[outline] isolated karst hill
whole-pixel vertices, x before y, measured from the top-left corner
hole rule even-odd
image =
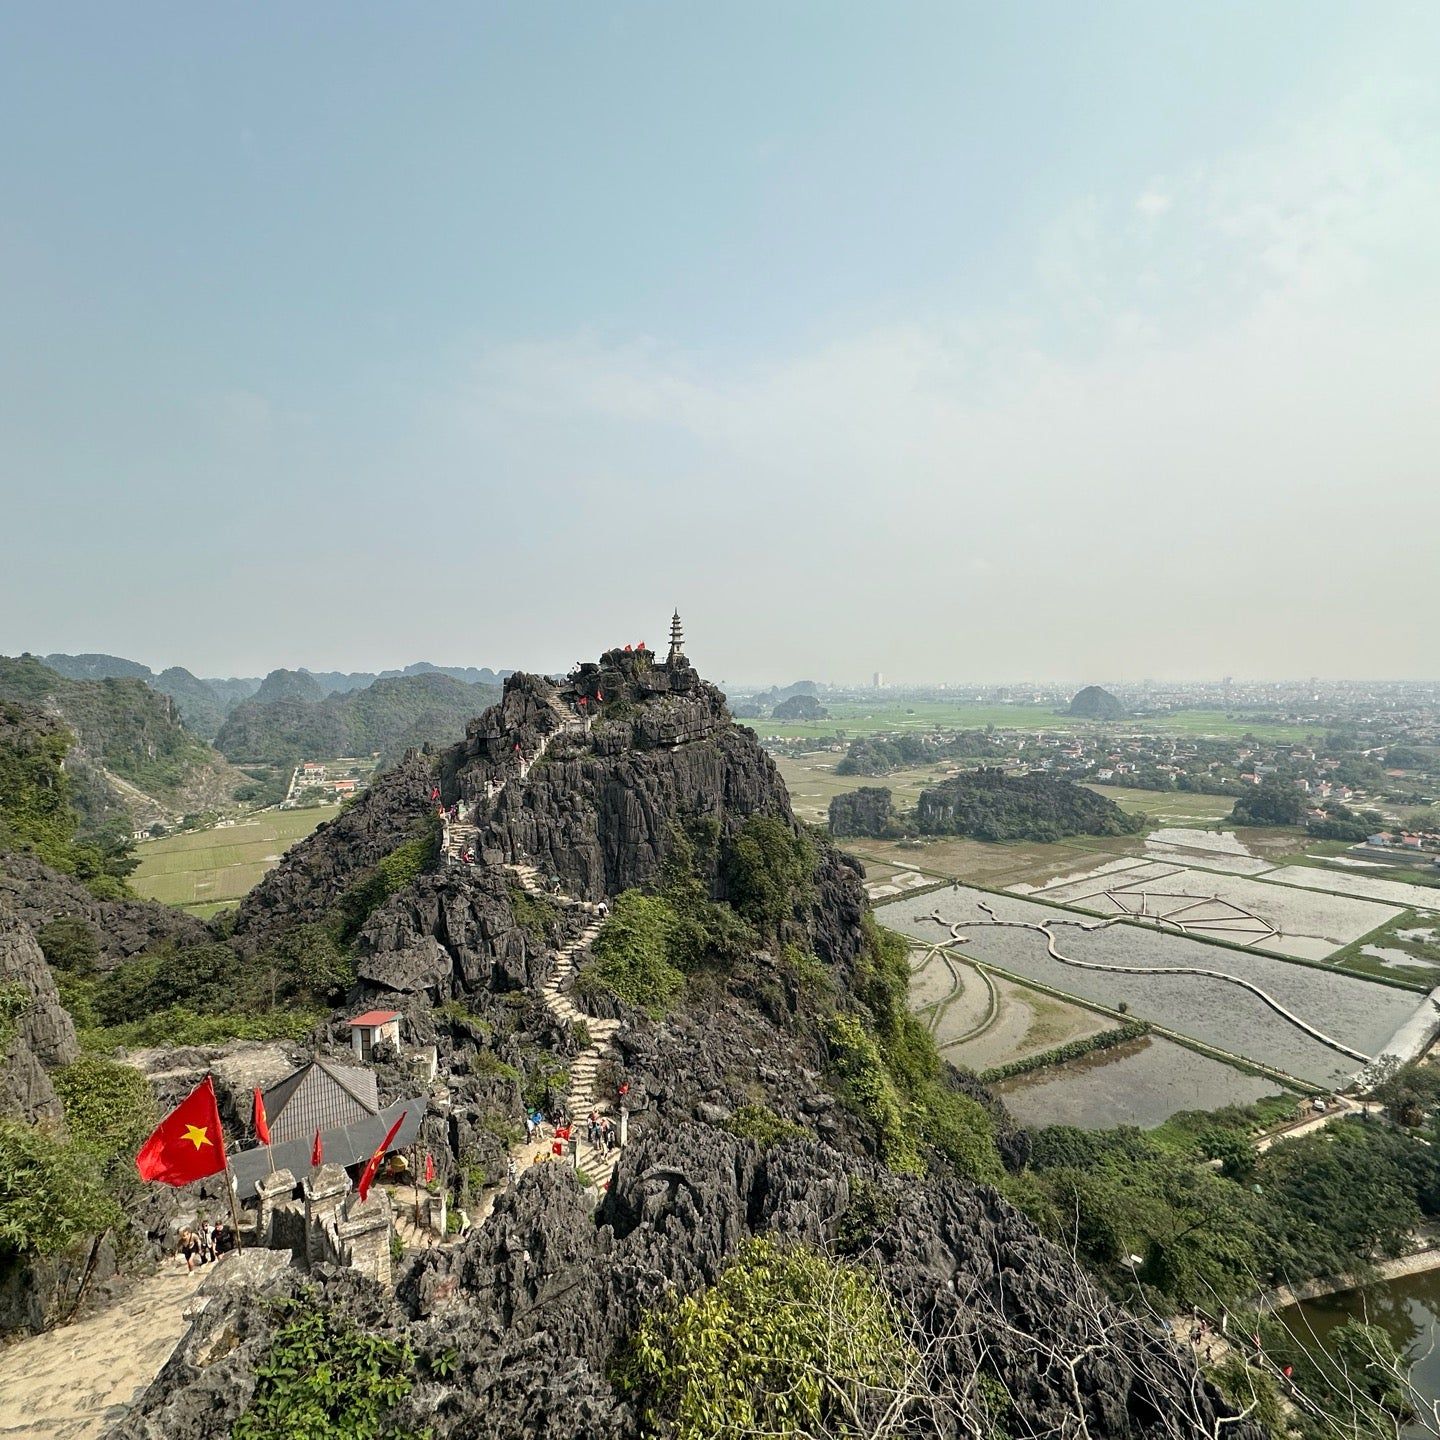
[[[1067,713],[1072,716],[1094,720],[1112,720],[1122,717],[1126,712],[1125,706],[1116,696],[1101,687],[1092,685],[1081,689],[1071,700]]]
[[[1146,822],[1081,784],[1041,773],[1011,775],[991,766],[955,775],[920,792],[915,811],[915,826],[921,834],[965,836],[988,841],[1024,840],[1050,842],[1072,835],[1121,835],[1138,833]]]
[[[1224,1404],[1157,1327],[1124,1314],[991,1186],[1024,1158],[1026,1139],[982,1087],[945,1066],[908,1008],[905,950],[869,920],[857,864],[796,821],[774,764],[689,663],[622,647],[556,681],[520,673],[449,749],[412,753],[341,814],[293,849],[240,906],[231,943],[246,954],[320,928],[346,936],[358,977],[345,1006],[400,1010],[408,1042],[437,1046],[444,1105],[426,1118],[423,1143],[436,1156],[442,1184],[504,1171],[505,1131],[525,1104],[566,1105],[569,1066],[588,1042],[545,998],[556,988],[589,1015],[619,1020],[608,1085],[627,1084],[631,1140],[605,1190],[585,1190],[566,1166],[533,1166],[465,1242],[406,1261],[393,1298],[347,1272],[282,1277],[262,1293],[216,1300],[117,1435],[221,1440],[252,1404],[284,1405],[269,1359],[292,1342],[277,1301],[301,1293],[330,1333],[380,1338],[407,1346],[383,1423],[436,1436],[637,1437],[664,1433],[675,1399],[664,1370],[633,1366],[638,1336],[683,1297],[752,1273],[756,1319],[735,1325],[736,1366],[772,1305],[821,1306],[831,1278],[866,1297],[888,1353],[914,1357],[899,1435],[1085,1433],[1096,1438],[1213,1434]],[[871,1434],[893,1400],[883,1366],[836,1382],[852,1396],[849,1429]],[[814,1285],[765,1300],[766,1243],[782,1247]],[[801,1340],[806,1371],[844,1361]],[[846,1426],[822,1403],[809,1434]],[[599,929],[592,905],[604,900],[613,914]],[[571,946],[591,934],[572,975]],[[1224,1433],[1258,1440],[1247,1421]],[[381,1066],[382,1095],[401,1082]]]

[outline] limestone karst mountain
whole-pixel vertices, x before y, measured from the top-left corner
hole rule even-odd
[[[1083,688],[1072,699],[1066,713],[1076,717],[1098,720],[1111,720],[1125,715],[1125,706],[1116,696],[1101,687],[1092,685]]]
[[[411,675],[374,680],[368,685],[310,700],[294,697],[265,701],[258,695],[237,705],[221,727],[215,741],[217,749],[233,762],[294,762],[307,758],[380,754],[383,762],[397,758],[407,749],[428,743],[442,745],[462,733],[466,722],[500,695],[497,687],[467,684],[433,669]]]
[[[399,1012],[407,1043],[436,1046],[439,1074],[423,1136],[445,1186],[504,1170],[505,1117],[538,1100],[557,1113],[626,1095],[631,1138],[606,1186],[559,1165],[537,1165],[497,1199],[492,1217],[462,1241],[406,1260],[393,1297],[349,1272],[318,1271],[212,1301],[118,1436],[131,1440],[215,1440],[288,1393],[266,1360],[293,1341],[282,1302],[299,1297],[327,1335],[383,1339],[398,1367],[382,1408],[385,1431],[457,1437],[636,1437],[664,1432],[663,1397],[630,1361],[646,1318],[724,1278],[757,1238],[862,1269],[913,1368],[901,1403],[862,1381],[840,1386],[853,1412],[830,1409],[817,1433],[874,1433],[888,1410],[892,1435],[1083,1433],[1095,1438],[1214,1434],[1225,1405],[1159,1327],[1123,1313],[991,1187],[1027,1144],[992,1097],[942,1064],[905,1007],[905,958],[868,920],[859,866],[797,821],[772,761],[680,654],[665,664],[646,651],[612,650],[559,683],[522,673],[449,750],[412,753],[346,812],[294,849],[241,905],[232,940],[248,954],[319,923],[349,937],[360,977],[348,1005]],[[572,1015],[614,1032],[600,1067],[587,1060],[597,1042]],[[1223,1432],[1243,1440],[1258,1434],[1242,1419]],[[347,1382],[337,1371],[326,1402],[340,1403]],[[380,1065],[382,1098],[399,1080]]]
[[[77,739],[67,763],[76,783],[77,799],[92,829],[117,828],[125,830],[227,802],[244,777],[182,725],[176,702],[138,678],[69,679],[31,656],[0,657],[0,699],[28,704],[60,719]]]

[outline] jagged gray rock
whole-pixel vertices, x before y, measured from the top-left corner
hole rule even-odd
[[[246,951],[257,950],[295,923],[322,918],[349,885],[412,836],[416,824],[435,810],[429,796],[434,781],[432,756],[411,750],[398,765],[378,778],[357,804],[319,827],[287,853],[283,862],[268,873],[245,898],[237,912],[231,936]]]
[[[1179,1440],[1213,1432],[1224,1405],[1161,1329],[1128,1316],[1099,1294],[1064,1252],[1047,1242],[995,1192],[944,1179],[903,1182],[879,1168],[809,1141],[764,1149],[705,1127],[689,1126],[648,1136],[627,1150],[598,1213],[562,1167],[539,1167],[499,1200],[492,1220],[458,1249],[425,1252],[402,1278],[394,1301],[350,1274],[317,1275],[323,1302],[377,1334],[407,1341],[421,1359],[451,1351],[455,1369],[441,1382],[422,1380],[392,1416],[399,1427],[429,1428],[438,1439],[541,1434],[575,1440],[627,1440],[640,1434],[636,1405],[611,1382],[612,1363],[645,1314],[675,1297],[709,1285],[751,1235],[842,1249],[873,1272],[905,1318],[926,1361],[906,1435],[967,1434],[956,1415],[941,1425],[926,1410],[935,1397],[948,1397],[978,1418],[972,1378],[979,1372],[1004,1382],[1027,1433],[1086,1433],[1094,1440]],[[265,1305],[219,1297],[201,1317],[135,1412],[115,1432],[116,1440],[221,1440],[247,1403],[276,1321]],[[891,1216],[866,1235],[853,1220],[852,1204],[861,1181],[885,1199]],[[295,1293],[300,1281],[285,1275],[260,1293],[272,1298]],[[1241,1421],[1225,1430],[1237,1440],[1260,1440],[1257,1428]]]
[[[45,1071],[74,1061],[80,1053],[72,1021],[60,1001],[52,973],[31,931],[12,913],[0,907],[0,986],[15,985],[28,996],[8,1043],[0,1048],[0,1114],[17,1116],[31,1123],[45,1122],[63,1128],[63,1108]]]
[[[57,918],[74,917],[84,921],[99,945],[99,963],[106,968],[162,944],[198,945],[214,939],[208,928],[193,917],[168,906],[144,900],[99,900],[76,879],[51,869],[33,856],[11,852],[0,854],[0,907],[8,908],[34,932]]]

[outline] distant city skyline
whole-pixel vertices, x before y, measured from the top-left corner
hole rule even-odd
[[[212,675],[262,674],[274,666],[369,670],[416,659],[554,670],[627,638],[662,644],[676,604],[703,674],[782,684],[803,676],[1028,678],[1033,676],[1440,675],[1440,6],[1398,0],[1178,6],[941,3],[555,7],[175,7],[11,6],[0,15],[0,279],[0,652],[100,651]]]

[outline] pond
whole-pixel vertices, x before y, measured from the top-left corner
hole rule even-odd
[[[1421,1397],[1429,1404],[1440,1402],[1440,1272],[1435,1271],[1389,1280],[1361,1291],[1352,1291],[1301,1303],[1281,1311],[1277,1316],[1297,1339],[1311,1348],[1327,1345],[1331,1332],[1351,1319],[1358,1319],[1380,1326],[1413,1366],[1412,1380]],[[1401,1430],[1402,1440],[1434,1440],[1435,1427],[1417,1421]]]

